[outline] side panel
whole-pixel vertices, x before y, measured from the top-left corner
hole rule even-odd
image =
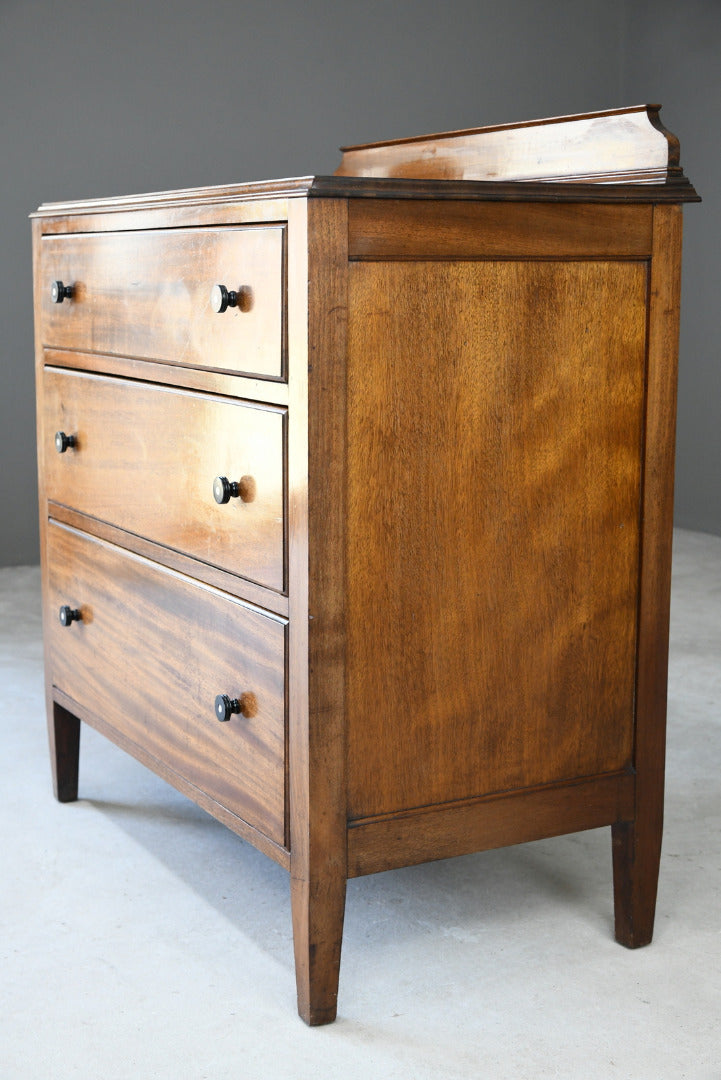
[[[647,265],[642,261],[435,261],[352,262],[350,272],[348,463],[348,644],[347,699],[350,818],[364,817],[624,769],[632,763],[646,317]]]

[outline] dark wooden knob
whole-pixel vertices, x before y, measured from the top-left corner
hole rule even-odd
[[[213,483],[213,495],[216,502],[221,505],[229,502],[231,498],[240,496],[240,487],[238,483],[233,481],[229,481],[227,477],[223,476],[217,476]]]
[[[62,626],[68,627],[75,621],[82,621],[82,612],[78,609],[74,609],[67,605],[62,605],[59,610],[59,620]]]
[[[239,700],[235,698],[231,699],[227,694],[218,694],[215,699],[215,710],[216,718],[220,721],[229,721],[233,714],[237,714],[241,712],[241,705]]]
[[[51,288],[51,301],[58,304],[63,302],[66,299],[72,299],[74,294],[74,287],[71,285],[66,285],[60,280],[52,281]]]
[[[239,714],[248,719],[255,717],[258,711],[258,704],[255,695],[250,692],[245,692],[238,698],[233,698],[225,694],[218,694],[215,699],[215,714],[217,719],[222,722],[229,721],[232,715]]]
[[[240,481],[229,481],[227,477],[217,476],[213,483],[213,495],[216,502],[221,505],[229,502],[231,498],[239,498],[246,503],[251,503],[256,499],[257,487],[254,477],[249,475],[241,477]]]
[[[217,313],[223,313],[230,307],[236,307],[239,303],[239,296],[237,291],[229,290],[223,285],[214,285],[211,291],[210,303],[213,311]]]
[[[77,445],[77,437],[72,434],[69,435],[62,431],[58,431],[55,435],[55,448],[58,453],[65,453],[68,448],[75,448]]]

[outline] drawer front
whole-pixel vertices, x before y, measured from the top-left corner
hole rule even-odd
[[[284,844],[285,810],[285,723],[284,686],[286,627],[284,621],[253,610],[221,593],[104,542],[52,522],[48,526],[49,581],[47,622],[53,685],[206,794],[279,844]],[[221,723],[215,715],[215,696],[222,693],[242,704],[244,711]],[[63,626],[58,612],[66,606],[82,617]]]
[[[234,400],[109,377],[48,368],[44,372],[44,455],[47,498],[278,591],[284,590],[285,409],[252,405]],[[239,485],[239,494],[221,505],[214,498],[214,478],[223,477]],[[53,437],[61,431],[74,439],[75,445],[58,454]]]
[[[41,242],[40,302],[43,345],[154,360],[278,379],[284,374],[284,226],[204,229],[200,228],[47,236]],[[217,284],[238,295],[238,303],[219,314],[211,306],[211,292]],[[52,286],[57,280],[72,288],[72,297],[53,303]]]

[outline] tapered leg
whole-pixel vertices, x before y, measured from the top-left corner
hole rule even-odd
[[[80,740],[80,720],[60,705],[52,703],[48,719],[48,730],[51,764],[55,797],[61,802],[77,801],[78,793],[79,746]]]
[[[652,822],[623,822],[612,826],[615,921],[615,937],[619,943],[629,948],[635,948],[650,944],[653,934],[661,847],[662,821]]]
[[[346,880],[344,875],[329,875],[323,880],[317,880],[314,884],[291,877],[291,896],[298,1005],[298,1013],[306,1023],[313,1026],[331,1023],[336,1017],[339,974],[345,904]]]

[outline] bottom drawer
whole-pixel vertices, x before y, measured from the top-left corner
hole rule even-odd
[[[52,521],[48,527],[49,607],[48,631],[53,684],[174,772],[281,845],[285,842],[285,677],[286,623],[280,618],[264,614],[220,592],[109,544]],[[220,723],[215,707],[216,695],[226,695],[243,710]],[[66,624],[59,617],[61,607],[80,614]]]

